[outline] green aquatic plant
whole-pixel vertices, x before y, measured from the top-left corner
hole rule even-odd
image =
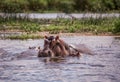
[[[25,34],[21,34],[23,35],[15,35],[4,37],[7,39],[19,39],[23,40],[30,39],[34,39],[45,38],[43,36],[37,35]]]
[[[119,32],[119,18],[98,18],[100,19],[91,18],[75,19],[66,19],[62,18],[58,19],[33,19],[27,20],[19,19],[19,18],[15,20],[16,19],[11,19],[11,17],[8,21],[8,19],[4,19],[7,21],[2,21],[3,18],[0,18],[2,22],[0,22],[0,27],[1,25],[0,29],[1,31],[5,30],[6,31],[11,31],[11,30],[15,32],[15,31],[19,31],[25,33],[23,32],[27,33],[31,33],[35,34],[33,33],[44,32],[48,32],[52,34],[55,34],[63,32],[68,33],[80,33],[89,32],[95,34],[108,33],[112,33],[117,34],[115,33]],[[5,26],[5,28],[2,27]]]

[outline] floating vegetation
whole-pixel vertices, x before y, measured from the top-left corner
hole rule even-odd
[[[30,39],[38,39],[43,38],[43,36],[37,35],[25,34],[21,34],[23,35],[15,35],[4,37],[7,39],[19,39],[23,40]]]

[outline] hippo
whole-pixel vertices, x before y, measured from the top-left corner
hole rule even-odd
[[[55,36],[49,36],[51,37],[45,36],[44,43],[44,47],[41,51],[41,48],[38,53],[38,57],[48,57],[46,56],[51,57],[59,57],[74,56],[80,56],[80,52],[70,46],[62,40],[58,37],[60,36],[53,37]]]

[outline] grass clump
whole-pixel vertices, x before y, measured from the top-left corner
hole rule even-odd
[[[113,33],[116,34],[120,34],[120,20],[118,21],[116,21],[114,25]]]
[[[24,32],[33,33],[40,31],[40,25],[35,23],[24,23],[26,24],[22,24],[20,29],[26,31]]]
[[[8,19],[0,18],[0,31],[4,30],[5,31],[11,31],[11,30],[16,32],[16,30],[19,31],[24,32],[29,34],[27,35],[15,36],[7,37],[10,38],[15,38],[17,39],[18,37],[22,39],[29,38],[35,38],[33,37],[37,38],[37,36],[31,36],[31,34],[42,32],[48,32],[52,34],[63,33],[82,33],[80,32],[84,33],[89,32],[97,35],[98,34],[111,33],[116,34],[120,33],[120,19],[118,18],[91,18],[75,19],[62,19],[64,18],[56,19],[33,19],[27,20],[10,18],[8,21]],[[2,21],[2,19],[5,20],[7,21]]]

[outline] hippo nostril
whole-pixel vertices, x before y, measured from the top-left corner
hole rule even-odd
[[[51,52],[49,50],[48,52],[48,56],[51,56]]]

